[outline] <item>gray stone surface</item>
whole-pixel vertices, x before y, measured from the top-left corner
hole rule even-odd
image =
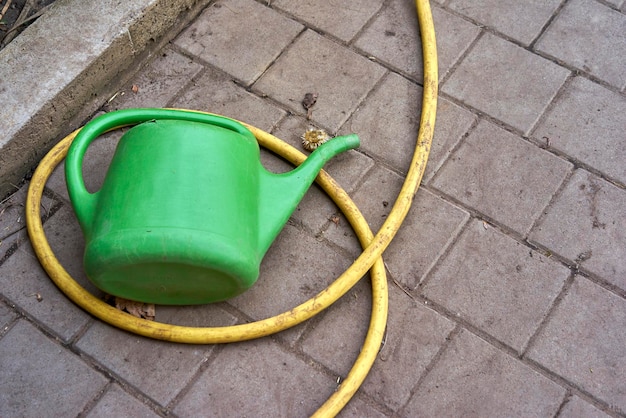
[[[53,283],[41,267],[29,243],[24,243],[5,263],[0,266],[0,290],[1,294],[61,339],[67,342],[77,334],[89,321],[89,315],[71,302]],[[82,271],[82,248],[81,234],[77,223],[73,221],[72,214],[63,209],[51,218],[45,225],[45,230],[49,237],[50,244],[57,257],[62,263],[67,271],[78,279],[83,286],[88,285],[87,280]],[[89,290],[94,291],[93,286],[88,286]]]
[[[202,75],[184,90],[179,97],[174,100],[172,107],[200,110],[230,117],[268,131],[285,115],[284,111],[252,94],[233,82],[231,77],[215,69],[208,68]]]
[[[165,48],[156,58],[113,99],[108,104],[108,110],[149,107],[166,107],[176,94],[189,83],[196,75],[202,71],[203,66],[189,58],[169,48]],[[132,91],[135,86],[137,91]]]
[[[568,400],[564,407],[560,411],[559,417],[566,418],[575,418],[579,417],[596,418],[606,418],[610,416],[608,415],[594,407],[594,406],[584,401],[578,396],[574,396]]]
[[[350,119],[344,125],[340,133],[361,132],[361,150],[367,154],[388,164],[397,170],[406,173],[411,160],[411,151],[416,141],[418,130],[418,116],[414,111],[415,106],[419,105],[423,90],[417,85],[396,74],[388,74],[383,81],[369,97],[366,103],[359,107]]]
[[[613,179],[626,184],[626,111],[626,98],[582,77],[576,77],[567,87],[532,134],[538,141],[549,142],[550,147],[576,159]]]
[[[76,416],[106,385],[107,379],[101,374],[92,369],[76,355],[67,350],[61,345],[51,340],[26,321],[20,320],[0,341],[0,413],[3,417],[32,416]]]
[[[529,239],[551,249],[556,253],[607,281],[626,291],[626,267],[623,250],[626,246],[626,232],[623,221],[626,217],[626,192],[619,188],[583,170],[577,170],[568,182],[566,187],[547,211],[547,215],[540,221],[530,234]]]
[[[390,309],[388,321],[388,328],[385,340],[378,359],[364,383],[363,390],[381,403],[395,410],[406,403],[419,379],[425,372],[426,368],[446,341],[455,324],[444,318],[408,296],[396,286],[391,286],[389,290]]]
[[[327,243],[321,242],[292,226],[287,225],[270,248],[261,265],[261,272],[259,278],[253,287],[244,293],[228,302],[253,319],[258,320],[279,314],[296,306],[313,297],[327,286],[351,264],[348,259],[330,248]],[[300,335],[304,328],[299,327],[293,332],[287,331],[288,339],[292,340]],[[279,298],[274,296],[278,294],[283,295]]]
[[[561,265],[556,263],[499,233],[493,228],[478,221],[473,221],[464,232],[448,255],[440,264],[421,291],[427,298],[443,306],[457,316],[488,333],[516,350],[521,352],[547,314],[569,274],[569,270]]]
[[[372,303],[371,292],[371,280],[365,279],[360,282],[325,313],[306,334],[302,339],[301,345],[302,351],[316,361],[322,364],[340,379],[344,379],[347,375],[359,353],[367,332]],[[333,338],[334,334],[343,336],[337,339]],[[349,316],[345,315],[349,312]]]
[[[613,6],[617,9],[618,9],[621,7],[623,8],[624,2],[625,4],[624,0],[608,0],[605,2]],[[621,10],[623,11],[625,10]]]
[[[296,0],[273,0],[272,5],[293,15],[298,19],[306,22],[313,27],[329,33],[346,42],[351,40],[382,6],[384,0],[358,0],[345,4],[326,1],[312,1],[304,2]]]
[[[68,0],[56,2],[52,8],[26,29],[24,36],[19,36],[0,52],[0,101],[3,105],[0,111],[0,130],[3,134],[0,144],[0,198],[12,190],[11,184],[18,184],[28,171],[45,153],[57,136],[67,133],[101,105],[113,91],[116,84],[128,76],[124,73],[146,57],[145,50],[168,37],[167,33],[192,16],[194,7],[207,3],[207,0],[186,0],[173,2],[164,0],[101,1],[91,0],[85,1]]]
[[[213,350],[213,346],[202,346],[175,344],[145,338],[127,333],[100,322],[95,322],[79,340],[75,345],[78,349],[124,382],[140,389],[144,394],[163,406],[167,405],[188,383]]]
[[[408,404],[401,412],[400,416],[406,417],[423,416],[435,416],[443,411],[452,416],[468,415],[473,416],[515,416],[519,417],[552,416],[557,412],[565,392],[563,388],[506,354],[495,349],[484,341],[464,330],[452,340],[434,367],[416,389],[415,393]]]
[[[359,107],[353,115],[344,125],[339,133],[346,134],[352,132],[361,133],[361,149],[366,153],[388,164],[402,173],[406,173],[412,158],[418,132],[419,118],[415,111],[416,106],[421,108],[422,88],[395,74],[389,74],[369,97],[366,103]],[[443,98],[438,103],[437,126],[425,174],[428,179],[440,165],[470,126],[474,119],[473,115]]]
[[[448,160],[430,184],[437,189],[512,229],[526,235],[572,168],[571,164],[544,151],[522,139],[486,121],[481,121]],[[498,148],[498,153],[489,152]]]
[[[354,193],[352,197],[355,203],[362,213],[373,232],[375,234],[384,222],[391,209],[391,205],[398,194],[402,185],[402,177],[380,165],[375,165],[368,173],[363,182]],[[331,225],[326,230],[323,235],[326,239],[350,252],[350,254],[355,256],[361,253],[361,247],[353,231],[345,219],[341,214],[339,223],[336,225]]]
[[[626,16],[596,1],[590,0],[574,0],[568,2],[540,39],[536,46],[537,50],[554,57],[578,69],[597,77],[618,88],[626,87],[626,20]]]
[[[4,258],[8,251],[13,251],[13,246],[18,245],[27,240],[26,229],[26,220],[24,207],[28,189],[28,182],[24,186],[8,197],[0,202],[0,261]],[[41,200],[40,213],[42,219],[47,218],[54,206],[58,202],[44,195]]]
[[[415,14],[415,3],[394,0],[381,10],[373,22],[358,37],[355,45],[377,60],[387,63],[411,77],[420,81],[423,76],[422,52],[420,45],[420,37]],[[441,78],[445,77],[450,69],[479,34],[479,29],[475,26],[454,15],[437,7],[433,7],[432,12],[435,25],[439,28],[447,28],[442,31],[437,31],[439,74]]]
[[[285,351],[268,340],[257,340],[224,347],[174,409],[175,413],[182,417],[194,417],[203,415],[209,410],[216,416],[255,416],[261,411],[268,416],[310,416],[323,401],[335,391],[336,381],[293,353]],[[281,379],[272,378],[276,374],[281,374]]]
[[[1,303],[0,306],[0,328],[3,328],[0,332],[1,333],[2,333],[7,330],[4,327],[16,318],[17,316],[13,310],[3,303]]]
[[[116,416],[121,417],[123,416],[141,418],[155,418],[159,416],[140,401],[125,392],[117,385],[112,385],[98,402],[94,408],[90,410],[86,416],[90,418],[96,418],[100,417],[104,418]]]
[[[448,7],[472,19],[481,24],[494,29],[520,42],[525,45],[529,45],[539,34],[560,4],[560,0],[535,0],[522,2],[515,0],[452,0],[447,3]]]
[[[227,72],[248,85],[257,79],[278,56],[281,52],[304,27],[300,24],[285,17],[253,0],[229,0],[212,4],[188,29],[179,36],[175,43],[186,51]]]
[[[413,205],[396,236],[385,253],[385,260],[389,271],[398,282],[412,290],[416,288],[430,270],[438,261],[441,256],[456,237],[469,217],[468,213],[423,189],[416,194]]]
[[[617,325],[626,323],[626,303],[624,299],[615,295],[581,277],[577,277],[561,303],[527,354],[529,358],[569,380],[586,392],[598,397],[611,407],[614,411],[622,414],[626,413],[626,370],[622,367],[626,359],[624,348],[626,344],[626,331],[623,326]]]
[[[477,43],[442,87],[443,92],[503,122],[524,133],[530,130],[562,85],[568,75],[569,71],[514,44],[490,34],[485,34]]]
[[[340,127],[365,97],[384,73],[384,69],[367,59],[308,29],[294,43],[254,85],[254,89],[263,94],[271,96],[297,114],[307,114],[301,103],[306,93],[310,92],[319,94],[312,113],[312,121],[334,132]]]

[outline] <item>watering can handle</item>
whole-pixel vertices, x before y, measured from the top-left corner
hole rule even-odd
[[[252,133],[237,121],[220,116],[198,112],[170,109],[148,108],[127,109],[111,112],[103,115],[86,124],[75,137],[68,151],[65,168],[66,180],[69,194],[75,213],[84,232],[89,232],[96,207],[96,194],[87,191],[82,174],[82,166],[85,153],[92,141],[105,132],[125,126],[134,125],[153,120],[181,120],[211,124],[237,132],[256,141]]]

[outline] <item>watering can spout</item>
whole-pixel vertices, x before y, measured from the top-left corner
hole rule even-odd
[[[285,224],[325,164],[333,157],[345,151],[357,148],[360,144],[359,137],[355,134],[336,137],[320,146],[297,168],[287,173],[275,174],[263,170],[260,178],[259,229],[259,249],[262,256],[266,252]]]

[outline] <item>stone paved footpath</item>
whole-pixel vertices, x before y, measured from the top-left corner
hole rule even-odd
[[[371,373],[341,417],[493,416],[589,417],[626,416],[626,2],[622,0],[443,0],[432,3],[439,50],[440,95],[434,144],[424,180],[405,223],[385,255],[390,281],[390,308],[387,335]],[[422,88],[421,49],[413,2],[400,0],[271,0],[216,0],[157,55],[109,105],[109,110],[131,107],[184,107],[224,114],[262,128],[295,145],[309,124],[337,133],[359,133],[362,146],[336,158],[326,166],[359,205],[374,231],[382,224],[401,185],[417,135]],[[358,354],[369,321],[370,285],[364,280],[324,314],[281,334],[250,342],[218,346],[189,346],[150,340],[111,328],[78,308],[54,287],[36,260],[24,229],[24,187],[0,206],[0,416],[152,416],[297,417],[310,415],[336,388]],[[353,233],[335,207],[316,186],[311,189],[263,261],[261,278],[252,290],[226,303],[194,307],[157,307],[157,320],[186,325],[231,325],[275,315],[311,297],[345,270],[360,251]],[[81,271],[82,237],[68,200],[61,168],[48,183],[42,206],[46,232],[56,253],[69,272],[97,294]],[[112,134],[91,146],[84,169],[89,187],[97,190],[119,134]],[[319,95],[309,123],[300,102],[308,91]],[[289,165],[264,152],[263,163],[273,171],[289,170]]]

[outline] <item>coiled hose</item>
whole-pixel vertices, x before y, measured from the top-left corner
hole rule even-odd
[[[355,285],[371,267],[372,295],[372,309],[369,328],[361,351],[349,373],[336,391],[315,413],[315,417],[335,416],[350,400],[365,379],[377,356],[385,331],[388,307],[388,293],[385,269],[381,256],[397,232],[409,210],[422,178],[430,150],[435,124],[438,88],[438,75],[435,33],[429,0],[415,0],[422,43],[424,70],[424,84],[420,125],[414,153],[408,172],[398,197],[381,229],[374,236],[362,214],[344,190],[323,170],[315,180],[338,206],[354,229],[364,250],[349,268],[328,287],[311,299],[288,311],[273,317],[251,323],[222,327],[189,327],[160,323],[137,318],[114,308],[90,294],[71,277],[56,258],[46,238],[40,218],[40,204],[45,184],[55,168],[65,157],[72,141],[80,129],[65,137],[43,159],[31,179],[26,202],[26,223],[33,248],[40,262],[55,284],[75,303],[96,317],[116,327],[146,337],[174,342],[194,344],[213,344],[243,341],[270,335],[294,326],[310,318],[330,306]],[[260,145],[279,155],[295,165],[299,165],[307,156],[270,134],[244,123],[255,135]]]

